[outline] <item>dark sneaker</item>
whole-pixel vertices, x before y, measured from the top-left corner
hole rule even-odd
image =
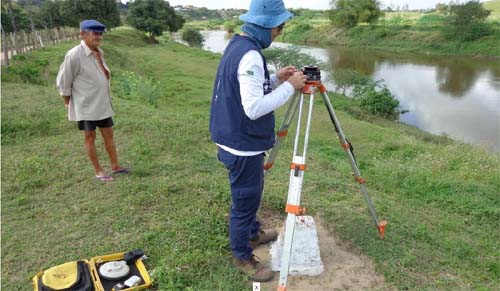
[[[242,271],[247,274],[250,281],[259,282],[267,282],[272,280],[274,274],[269,266],[265,266],[257,260],[257,256],[253,255],[249,260],[242,260],[238,258],[234,257],[233,260],[233,265],[238,269]]]
[[[270,230],[259,230],[259,231],[256,237],[250,240],[250,244],[252,249],[254,249],[260,245],[265,244],[269,242],[274,241],[277,239],[278,235],[277,231],[273,229],[268,229]]]

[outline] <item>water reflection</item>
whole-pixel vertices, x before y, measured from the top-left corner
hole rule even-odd
[[[383,79],[390,90],[400,102],[403,109],[410,109],[409,113],[401,115],[400,120],[424,130],[436,134],[443,134],[469,143],[478,144],[492,151],[500,151],[500,61],[465,57],[435,56],[394,53],[342,47],[332,47],[327,49],[311,47],[300,47],[303,51],[331,64],[331,71],[342,69],[352,69],[370,76],[375,79]],[[222,52],[229,39],[225,32],[204,32],[206,48],[216,52]],[[286,47],[291,45],[282,43],[272,43],[276,47]],[[333,85],[326,79],[322,79],[330,91]],[[326,71],[322,75],[328,75]]]
[[[492,83],[498,91],[500,84],[498,81],[500,74],[500,62],[492,60],[480,59],[476,59],[469,57],[454,57],[432,56],[405,54],[396,54],[392,53],[375,51],[367,53],[367,50],[341,47],[336,47],[329,50],[333,70],[344,69],[353,69],[366,75],[373,76],[382,64],[389,66],[393,66],[396,70],[399,65],[410,64],[431,65],[437,70],[436,81],[439,85],[439,91],[455,97],[464,97],[484,72],[491,72],[497,81]]]
[[[336,47],[338,48],[329,50],[330,56],[330,62],[334,71],[338,70],[347,69],[353,69],[365,75],[373,76],[376,70],[376,67],[379,59],[374,55],[368,55],[364,52],[358,49],[350,49],[342,47]]]

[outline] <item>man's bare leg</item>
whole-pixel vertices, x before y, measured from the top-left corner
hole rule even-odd
[[[96,134],[95,131],[93,131],[85,130],[85,148],[89,158],[92,163],[94,167],[96,176],[106,176],[106,174],[104,170],[100,165],[98,159],[97,151],[95,145]]]
[[[124,169],[119,164],[115,145],[113,135],[113,129],[112,127],[102,128],[101,126],[100,130],[104,140],[105,148],[108,154],[110,159],[111,167],[112,171],[118,171]]]

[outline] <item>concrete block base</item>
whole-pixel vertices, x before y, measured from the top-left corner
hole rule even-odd
[[[296,218],[289,270],[289,275],[298,275],[317,276],[321,274],[324,270],[320,255],[320,251],[318,237],[315,223],[313,217],[309,216],[297,216]],[[285,231],[283,227],[276,241],[272,244],[270,252],[271,254],[271,267],[273,271],[280,271],[281,263],[281,258],[283,253],[284,237]]]

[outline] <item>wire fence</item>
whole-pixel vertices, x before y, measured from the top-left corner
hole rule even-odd
[[[23,54],[31,50],[44,48],[46,46],[53,45],[60,42],[70,40],[74,40],[79,38],[79,28],[54,28],[52,29],[37,30],[29,32],[22,31],[6,33],[2,30],[1,50],[2,50],[1,58],[4,65],[9,65],[10,61],[9,61],[14,55]]]

